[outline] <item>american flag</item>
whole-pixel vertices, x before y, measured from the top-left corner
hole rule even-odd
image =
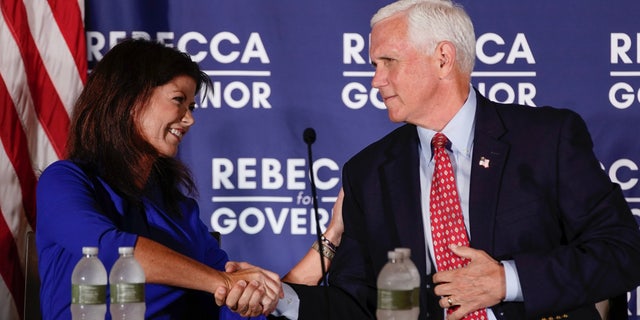
[[[0,240],[0,319],[23,319],[24,288],[25,234],[36,227],[35,192],[38,175],[47,165],[64,156],[64,150],[73,103],[83,86],[87,75],[86,47],[83,21],[84,13],[84,0],[0,0],[0,143]]]

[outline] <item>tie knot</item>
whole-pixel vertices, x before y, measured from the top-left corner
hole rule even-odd
[[[435,134],[436,135],[432,138],[432,142],[431,143],[434,148],[445,148],[447,145],[449,141],[445,135],[439,132]]]

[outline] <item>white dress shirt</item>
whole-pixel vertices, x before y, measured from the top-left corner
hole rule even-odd
[[[469,201],[473,143],[475,123],[475,114],[477,106],[476,95],[471,85],[469,95],[463,106],[449,122],[441,132],[451,141],[451,150],[447,150],[451,159],[456,178],[456,184],[460,198],[463,216],[469,239],[471,240],[469,213]],[[430,222],[430,200],[429,193],[424,190],[430,190],[435,161],[432,156],[431,141],[433,137],[437,132],[426,128],[417,127],[420,144],[420,176],[421,194],[422,220],[425,233],[425,245],[429,252],[426,263],[427,267],[427,274],[431,273],[430,267],[438,268],[431,261],[435,261],[433,245]],[[514,260],[502,261],[505,268],[506,284],[507,288],[505,301],[522,301],[522,294]],[[491,309],[486,309],[489,319],[495,320],[496,318]]]

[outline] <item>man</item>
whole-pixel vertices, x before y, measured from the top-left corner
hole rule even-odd
[[[640,233],[619,187],[611,182],[602,170],[592,150],[592,141],[583,120],[573,111],[493,103],[477,93],[470,84],[475,54],[475,38],[471,21],[463,9],[446,0],[400,1],[381,9],[372,19],[370,57],[375,68],[372,86],[378,89],[392,121],[406,124],[364,149],[347,162],[343,169],[344,202],[343,207],[344,233],[331,265],[328,289],[293,285],[300,299],[299,319],[345,319],[376,318],[376,277],[386,262],[387,252],[397,247],[409,247],[421,275],[420,319],[461,319],[467,314],[477,312],[486,319],[600,319],[595,302],[623,295],[640,284]],[[435,162],[443,157],[451,158],[461,217],[469,244],[440,247],[440,237],[430,230],[440,228],[433,219],[435,202],[431,197]],[[464,266],[448,270],[440,265],[440,253],[465,258]],[[431,146],[431,140],[438,133],[447,137],[445,156]]]

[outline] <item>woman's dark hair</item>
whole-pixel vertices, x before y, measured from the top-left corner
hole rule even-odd
[[[88,80],[74,107],[67,148],[67,157],[101,177],[115,189],[128,199],[138,201],[150,179],[159,183],[165,204],[172,213],[180,214],[177,202],[185,194],[196,195],[196,188],[190,170],[177,159],[162,157],[156,149],[143,138],[136,121],[136,114],[147,106],[154,89],[167,83],[178,76],[188,76],[196,82],[196,94],[203,85],[211,89],[211,80],[187,54],[159,43],[146,40],[129,40],[123,41],[112,48],[95,67],[89,76]]]

